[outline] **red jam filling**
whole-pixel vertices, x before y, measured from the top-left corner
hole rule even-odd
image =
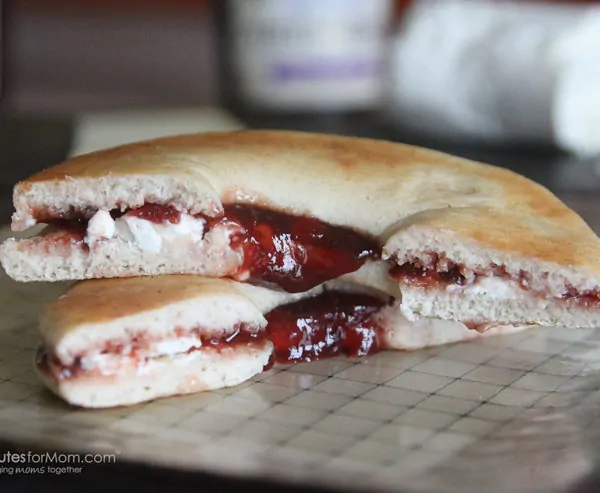
[[[457,285],[462,286],[475,283],[478,277],[487,276],[493,276],[498,278],[511,279],[518,283],[524,289],[529,289],[529,277],[525,271],[521,271],[517,274],[509,274],[504,265],[491,264],[486,268],[482,268],[476,271],[467,269],[465,265],[454,262],[441,255],[434,252],[425,252],[424,258],[391,267],[390,272],[391,276],[408,284],[425,288],[435,286]]]
[[[65,222],[64,224],[54,223],[43,231],[44,245],[48,247],[47,249],[59,246],[80,245],[87,249],[87,245],[83,242],[86,234],[86,226],[81,224],[69,222]]]
[[[581,292],[577,290],[571,286],[568,286],[565,294],[562,295],[562,299],[574,304],[585,307],[592,307],[596,308],[600,303],[600,292],[598,289],[588,290]]]
[[[363,356],[375,353],[383,349],[380,337],[380,327],[375,317],[386,302],[370,296],[344,293],[326,293],[320,296],[303,300],[276,308],[266,315],[268,336],[274,345],[274,360],[278,363],[292,363],[312,361],[336,356],[341,354],[353,357]]]
[[[452,285],[462,286],[475,283],[479,277],[493,276],[502,279],[510,280],[518,284],[520,288],[526,291],[530,289],[530,276],[522,270],[514,274],[508,273],[503,265],[493,264],[476,272],[471,272],[465,276],[466,271],[463,265],[452,262],[445,259],[441,260],[437,255],[429,253],[429,257],[433,260],[426,264],[416,263],[406,263],[392,267],[390,271],[390,275],[406,284],[424,289]],[[570,286],[566,286],[565,293],[561,296],[551,295],[549,287],[546,292],[538,292],[537,295],[549,299],[565,301],[570,304],[582,307],[597,307],[600,303],[600,290],[596,289],[580,291]],[[443,268],[438,265],[443,263]]]
[[[160,205],[156,204],[146,204],[138,208],[129,211],[127,213],[136,217],[150,221],[154,223],[161,224],[168,221],[173,224],[179,224],[181,217],[181,211],[178,210],[171,206]]]
[[[276,285],[288,292],[303,292],[326,281],[357,270],[370,258],[375,258],[379,250],[377,242],[347,228],[332,226],[317,219],[276,212],[257,207],[241,205],[232,205],[225,208],[225,220],[241,226],[242,232],[232,236],[232,247],[241,246],[244,252],[244,263],[239,272],[250,274],[249,281],[257,284]]]
[[[476,322],[470,321],[472,322],[462,322],[468,329],[473,330],[480,333],[483,333],[491,329],[504,324],[500,322]]]
[[[266,334],[262,331],[249,331],[241,323],[234,332],[225,336],[218,336],[214,337],[200,336],[201,345],[188,349],[187,354],[200,350],[209,348],[220,352],[224,350],[252,344],[264,340]],[[90,373],[82,367],[82,357],[76,357],[72,365],[63,365],[56,356],[51,355],[45,348],[39,348],[36,357],[36,364],[45,371],[50,371],[51,367],[57,370],[57,378],[62,379],[75,378]],[[141,335],[135,336],[126,343],[113,341],[107,341],[100,354],[118,354],[125,358],[131,358],[138,361],[144,359],[143,353],[149,346],[149,341]],[[185,332],[175,330],[177,337],[183,336]],[[190,335],[188,330],[185,335]]]
[[[326,281],[357,270],[369,259],[377,258],[380,248],[376,241],[345,227],[333,226],[314,218],[296,216],[248,205],[231,205],[226,207],[222,218],[206,218],[209,229],[218,224],[229,224],[239,231],[231,236],[231,248],[242,248],[245,260],[234,278],[257,284],[279,287],[288,292],[301,292],[306,291]],[[113,219],[128,214],[157,223],[169,222],[175,224],[179,223],[182,213],[170,205],[146,204],[138,208],[123,212],[118,210],[110,211]],[[44,222],[63,228],[84,227],[94,211],[83,211],[77,216],[74,210],[50,218],[43,216]],[[37,220],[41,221],[43,215],[37,214]]]
[[[442,285],[466,285],[466,278],[461,274],[460,269],[456,266],[452,267],[447,271],[439,272],[432,268],[424,267],[409,263],[397,265],[390,269],[390,274],[397,279],[401,279],[406,283],[415,286],[426,288]]]

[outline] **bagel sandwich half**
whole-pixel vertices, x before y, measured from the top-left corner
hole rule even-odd
[[[410,322],[403,316],[397,303],[384,292],[347,282],[333,281],[321,285],[308,292],[292,294],[228,280],[188,275],[166,275],[93,280],[75,283],[60,298],[45,305],[40,314],[41,345],[36,356],[35,369],[41,381],[57,395],[74,406],[100,408],[134,404],[163,397],[236,386],[274,365],[313,361],[338,355],[363,356],[387,349],[415,349],[516,331],[526,327],[497,327],[484,333],[470,330],[462,324],[432,319]]]
[[[481,330],[501,324],[559,325],[573,327],[600,327],[600,240],[582,219],[545,188],[511,171],[405,145],[368,139],[278,131],[240,131],[177,136],[136,143],[80,156],[39,173],[15,186],[12,228],[19,232],[39,223],[48,224],[43,233],[24,240],[8,239],[0,248],[0,259],[8,275],[19,281],[50,281],[166,274],[191,274],[242,281],[295,293],[303,293],[339,276],[351,276],[366,264],[383,261],[402,294],[402,311],[411,320],[426,317],[460,322]]]

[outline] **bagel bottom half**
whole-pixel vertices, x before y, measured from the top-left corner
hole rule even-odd
[[[162,397],[235,386],[270,368],[271,364],[311,361],[338,354],[361,355],[388,349],[412,350],[523,330],[524,326],[488,326],[475,330],[461,323],[430,319],[410,321],[404,317],[399,300],[387,293],[384,285],[378,282],[377,265],[373,263],[361,284],[356,283],[362,274],[329,282],[308,292],[291,294],[228,280],[182,275],[91,280],[75,284],[62,296],[44,306],[40,315],[41,346],[36,358],[36,370],[40,380],[58,396],[75,406],[97,408],[130,405]]]

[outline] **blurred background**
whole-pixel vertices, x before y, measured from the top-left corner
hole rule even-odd
[[[600,183],[600,1],[406,0],[2,0],[1,4],[0,162],[0,223],[8,222],[12,208],[10,195],[14,182],[72,155],[143,138],[185,132],[246,127],[295,129],[382,138],[425,146],[511,168],[548,186],[593,223],[600,225],[600,213],[593,200]]]

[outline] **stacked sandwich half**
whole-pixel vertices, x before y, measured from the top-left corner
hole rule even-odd
[[[509,171],[418,148],[374,140],[289,132],[241,131],[164,138],[83,155],[39,173],[15,186],[12,230],[23,231],[39,223],[47,225],[41,234],[23,240],[9,239],[0,248],[0,259],[8,275],[19,282],[78,280],[62,297],[44,307],[39,317],[42,342],[36,361],[38,375],[52,390],[72,404],[89,407],[124,405],[164,396],[236,385],[276,363],[290,364],[343,354],[357,357],[385,349],[413,349],[538,326],[600,327],[600,241],[581,218],[543,187]]]

